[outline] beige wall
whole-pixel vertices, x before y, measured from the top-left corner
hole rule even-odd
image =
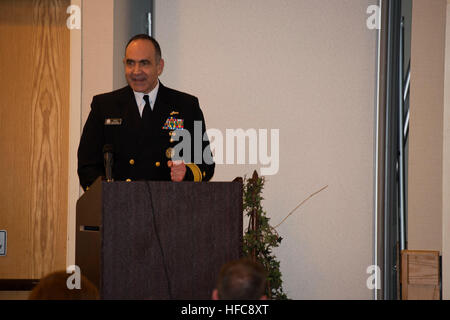
[[[72,0],[71,4],[81,7],[82,26],[80,30],[75,29],[71,30],[71,70],[70,127],[69,150],[69,182],[67,231],[67,253],[66,262],[67,266],[75,264],[75,228],[76,202],[82,193],[79,183],[77,172],[77,151],[82,129],[90,111],[90,104],[94,95],[113,90],[113,42],[114,8],[113,3],[109,0],[86,1],[78,0]]]
[[[443,124],[443,192],[442,190],[443,198],[442,233],[442,279],[443,299],[450,300],[450,218],[450,123],[447,119],[450,119],[450,23],[446,23],[446,38],[445,61],[445,79],[444,86],[445,90],[444,97],[444,110],[443,119],[447,120]],[[450,21],[450,1],[447,1],[447,21]]]
[[[411,67],[410,114],[409,160],[408,203],[408,248],[412,250],[442,250],[442,223],[443,195],[442,191],[443,161],[444,64],[445,52],[446,0],[414,0],[413,5],[412,30]]]
[[[76,202],[80,195],[80,190],[77,172],[77,150],[80,139],[82,125],[81,121],[82,81],[82,36],[81,29],[72,29],[70,32],[70,90],[69,139],[68,178],[68,201],[67,234],[67,241],[66,264],[67,266],[75,264],[75,230],[76,208]],[[71,5],[75,5],[82,9],[82,0],[71,0]]]
[[[101,93],[108,92],[113,90],[113,75],[114,29],[114,3],[109,0],[97,0],[95,1],[83,1],[83,26],[82,24],[83,40],[82,44],[83,52],[83,60],[82,99],[82,124],[86,120],[90,110],[90,104],[94,95]]]
[[[376,67],[376,32],[366,29],[367,7],[377,1],[292,0],[268,1],[243,0],[237,1],[205,0],[173,1],[155,0],[155,36],[160,42],[166,64],[162,80],[165,85],[189,92],[199,97],[209,128],[218,128],[225,134],[225,128],[280,129],[280,166],[278,174],[267,177],[263,204],[274,226],[295,207],[313,192],[328,184],[327,189],[308,202],[276,230],[283,238],[281,246],[275,253],[281,262],[285,290],[292,299],[371,299],[373,293],[366,288],[366,268],[373,263],[373,231],[374,139]],[[216,168],[215,181],[229,181],[238,176],[251,174],[256,165],[221,165]]]

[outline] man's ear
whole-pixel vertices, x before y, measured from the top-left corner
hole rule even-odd
[[[219,300],[218,291],[217,289],[214,289],[212,293],[212,300]]]
[[[160,60],[158,64],[158,76],[162,74],[164,67],[164,59],[162,58],[160,58]]]

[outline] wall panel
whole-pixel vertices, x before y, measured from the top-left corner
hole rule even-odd
[[[65,269],[66,256],[68,156],[69,74],[70,42],[69,31],[66,27],[68,0],[54,1],[6,0],[0,2],[0,85],[0,142],[0,174],[3,180],[0,190],[0,228],[8,231],[8,255],[0,258],[0,278],[39,278],[45,274],[56,269]]]
[[[368,17],[367,8],[379,1],[331,0],[230,1],[214,0],[181,0],[175,1],[155,0],[155,35],[161,45],[166,68],[160,80],[166,85],[198,96],[209,128],[219,129],[225,138],[225,129],[279,129],[279,171],[274,175],[267,176],[263,204],[274,226],[304,199],[327,184],[329,187],[306,203],[283,223],[277,230],[284,239],[275,253],[281,262],[281,269],[288,296],[297,299],[371,299],[374,291],[367,289],[367,267],[373,264],[374,170],[376,59],[377,30],[368,30],[366,23]],[[249,164],[248,157],[245,165],[225,164],[216,166],[215,181],[228,181],[266,166]]]

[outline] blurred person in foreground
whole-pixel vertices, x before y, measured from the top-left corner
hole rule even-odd
[[[212,300],[266,300],[267,298],[265,291],[267,283],[267,272],[260,264],[246,258],[241,259],[229,262],[222,266],[218,278],[216,287],[212,293]]]
[[[99,293],[97,288],[84,276],[80,274],[80,288],[69,289],[67,282],[70,275],[64,271],[58,271],[50,274],[41,279],[38,285],[30,292],[29,300],[99,300]]]

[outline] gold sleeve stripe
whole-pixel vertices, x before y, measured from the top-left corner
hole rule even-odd
[[[192,163],[189,163],[185,165],[192,171],[194,179],[194,182],[201,182],[202,180],[202,174],[200,169],[197,165]]]

